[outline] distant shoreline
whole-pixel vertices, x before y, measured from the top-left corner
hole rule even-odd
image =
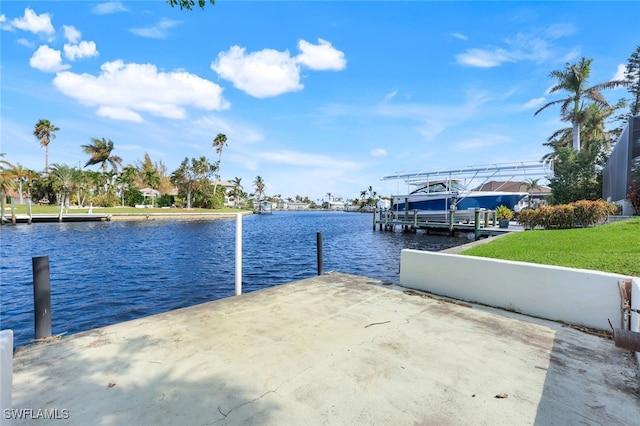
[[[113,213],[108,215],[111,221],[125,221],[148,220],[201,220],[205,219],[209,220],[226,219],[235,218],[237,214],[241,214],[243,216],[253,214],[249,211],[241,211],[243,212],[231,213]]]

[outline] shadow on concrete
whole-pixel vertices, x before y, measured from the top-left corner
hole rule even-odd
[[[103,328],[75,335],[57,342],[19,347],[14,355],[14,377],[19,377],[19,381],[14,383],[12,408],[34,410],[23,414],[24,419],[14,419],[12,425],[42,423],[42,418],[35,420],[39,410],[48,410],[67,424],[82,425],[95,424],[179,424],[192,425],[268,421],[270,413],[278,408],[273,404],[264,401],[256,391],[238,386],[222,375],[217,374],[216,363],[224,362],[216,357],[215,344],[202,349],[212,354],[203,365],[190,362],[190,351],[181,352],[180,359],[167,360],[164,356],[170,350],[174,351],[181,346],[181,337],[175,334],[170,342],[148,335],[133,336],[119,335],[110,328]],[[238,412],[249,405],[251,409],[237,417]]]
[[[551,350],[542,393],[535,419],[535,425],[544,426],[557,423],[559,413],[572,424],[627,425],[640,419],[640,372],[631,352],[616,348],[612,339],[588,334],[571,328],[558,325]]]

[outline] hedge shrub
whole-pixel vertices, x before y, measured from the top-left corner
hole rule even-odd
[[[537,209],[526,209],[520,212],[517,221],[527,229],[533,229],[540,227],[547,229],[567,229],[577,227],[587,227],[596,225],[606,219],[608,215],[616,213],[619,207],[614,204],[600,200],[592,201],[584,200],[580,200],[569,204],[550,206],[542,206]]]

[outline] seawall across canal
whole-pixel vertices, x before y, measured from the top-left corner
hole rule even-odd
[[[615,347],[612,341],[551,322],[502,311],[443,300],[360,276],[333,273],[80,333],[53,342],[20,347],[14,355],[13,409],[53,410],[66,416],[64,424],[190,424],[271,424],[275,425],[342,424],[593,424],[622,425],[640,417],[640,391],[637,366],[629,353]],[[13,424],[38,423],[33,419],[13,420]]]

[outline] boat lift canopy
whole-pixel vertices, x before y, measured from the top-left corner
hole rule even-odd
[[[426,171],[404,172],[400,172],[392,175],[384,176],[381,180],[403,180],[408,184],[414,184],[439,180],[458,180],[467,182],[481,180],[485,183],[490,180],[502,180],[506,181],[521,180],[527,180],[537,178],[549,178],[553,173],[550,164],[536,161],[528,162],[506,163],[477,166],[469,166],[464,168],[448,170],[427,172]]]

